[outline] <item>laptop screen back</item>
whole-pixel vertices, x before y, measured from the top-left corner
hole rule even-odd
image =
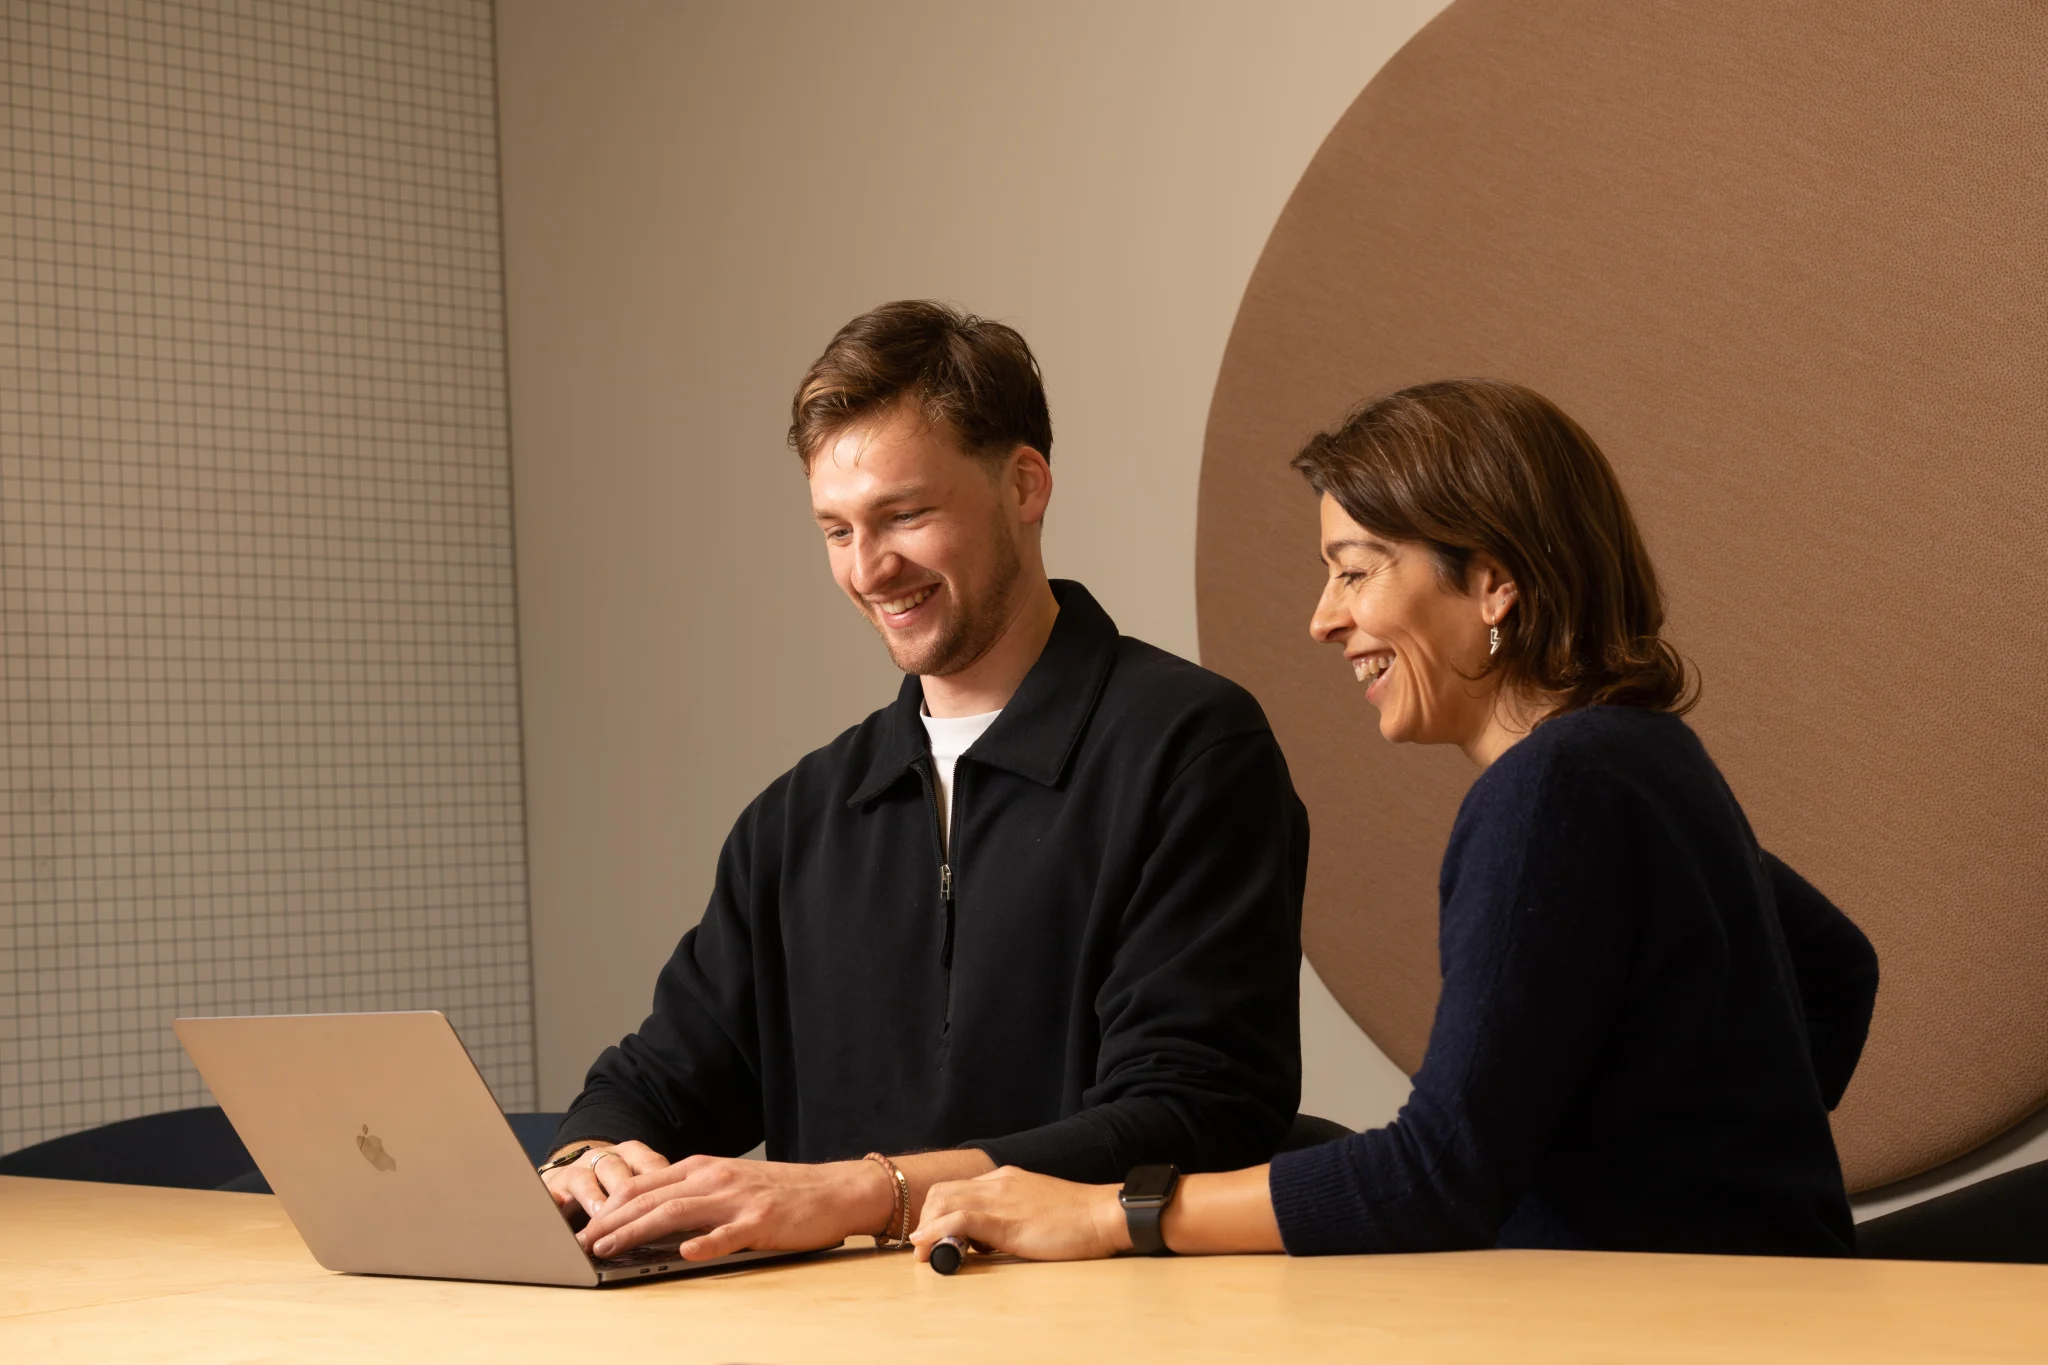
[[[180,1019],[173,1027],[320,1265],[347,1272],[588,1286],[596,1278],[454,1031],[439,1011]]]

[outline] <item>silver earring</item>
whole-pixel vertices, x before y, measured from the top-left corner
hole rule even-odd
[[[1490,658],[1497,653],[1500,643],[1500,633],[1497,626],[1490,626],[1489,631],[1489,639],[1490,643],[1489,652]]]

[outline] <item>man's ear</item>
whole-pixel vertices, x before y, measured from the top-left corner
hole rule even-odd
[[[1035,525],[1042,521],[1049,503],[1053,481],[1048,459],[1043,453],[1028,445],[1020,445],[1012,451],[1005,477],[1017,501],[1020,519],[1024,524]]]

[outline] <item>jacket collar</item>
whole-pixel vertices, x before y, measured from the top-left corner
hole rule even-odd
[[[1053,579],[1051,586],[1060,609],[1044,650],[990,729],[967,752],[965,756],[1051,787],[1060,780],[1111,671],[1119,636],[1114,622],[1080,583]],[[923,690],[920,676],[906,676],[897,700],[878,715],[880,738],[862,784],[846,804],[853,808],[872,800],[903,777],[930,751],[922,720]]]

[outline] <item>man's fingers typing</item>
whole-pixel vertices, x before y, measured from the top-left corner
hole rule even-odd
[[[621,1211],[631,1202],[638,1201],[642,1212],[654,1202],[675,1197],[688,1177],[687,1163],[669,1164],[665,1162],[651,1167],[643,1173],[626,1175],[618,1162],[606,1162],[604,1173],[606,1193],[599,1209],[593,1211],[594,1218],[616,1222]],[[690,1194],[705,1193],[704,1189],[691,1187]]]
[[[593,1219],[623,1191],[629,1192],[636,1178],[660,1172],[671,1165],[665,1157],[643,1143],[631,1140],[617,1144],[592,1143],[584,1154],[568,1165],[542,1172],[543,1182],[556,1202],[565,1212],[576,1207]]]
[[[724,1223],[734,1212],[727,1200],[683,1193],[670,1184],[615,1198],[577,1235],[586,1248],[606,1256],[642,1243],[663,1231],[696,1231]],[[623,1235],[633,1240],[621,1241],[609,1251],[596,1251],[605,1240]],[[659,1231],[648,1231],[659,1223]]]
[[[566,1209],[579,1206],[585,1214],[594,1216],[605,1200],[606,1194],[602,1186],[588,1169],[577,1163],[545,1173],[543,1180],[559,1207]]]
[[[631,1163],[616,1149],[606,1149],[584,1159],[584,1164],[602,1190],[607,1201],[630,1187],[638,1174]]]
[[[702,1208],[703,1199],[678,1199],[656,1202],[644,1209],[631,1203],[607,1215],[601,1224],[595,1222],[578,1236],[589,1251],[598,1256],[612,1256],[661,1239],[699,1231],[714,1221]]]
[[[785,1164],[696,1155],[670,1164],[655,1154],[626,1151],[622,1159],[602,1159],[593,1175],[603,1190],[599,1206],[577,1238],[592,1253],[605,1257],[670,1236],[692,1235],[691,1259],[703,1259],[741,1248],[802,1250],[835,1245],[852,1232],[872,1230],[880,1218],[870,1211],[870,1181],[880,1178],[873,1163],[851,1161],[818,1165]],[[628,1164],[645,1165],[642,1173],[627,1175]]]
[[[746,1249],[748,1245],[747,1230],[739,1224],[731,1222],[683,1242],[679,1249],[685,1259],[704,1260]]]
[[[671,1164],[664,1156],[638,1141],[629,1140],[615,1145],[612,1150],[620,1156],[635,1174],[644,1174],[667,1167]]]

